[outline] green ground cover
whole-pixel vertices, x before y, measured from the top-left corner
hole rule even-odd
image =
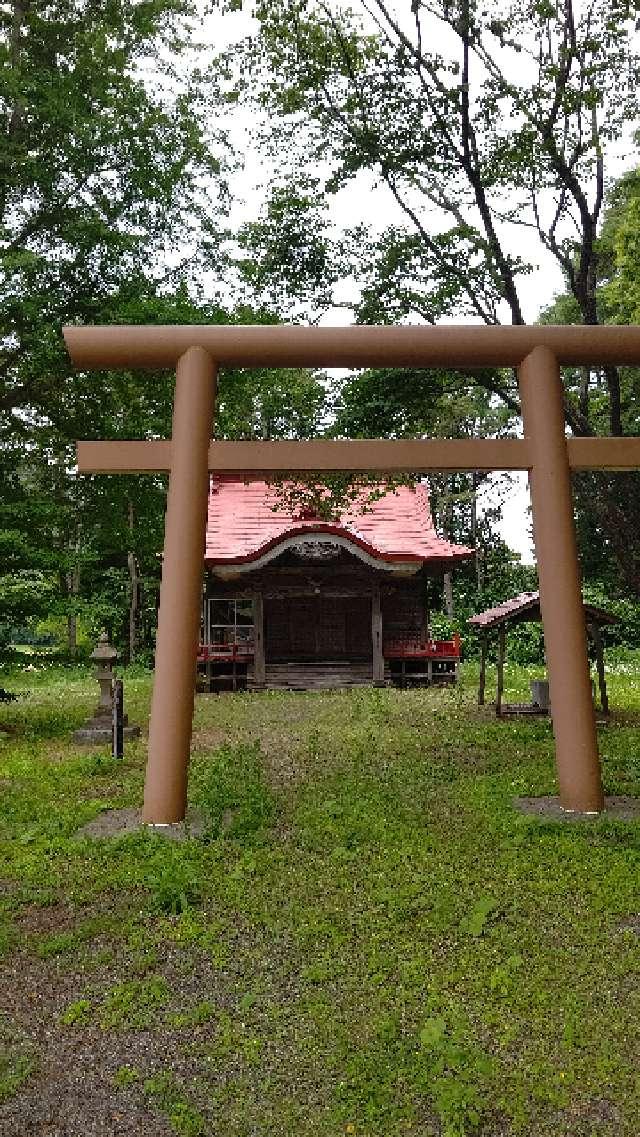
[[[637,1136],[640,1111],[640,835],[637,823],[602,821],[561,825],[523,817],[512,808],[513,796],[554,792],[551,728],[543,721],[500,722],[475,706],[475,670],[468,664],[459,690],[200,696],[197,701],[191,798],[209,818],[207,839],[177,845],[149,833],[104,842],[78,837],[77,828],[106,808],[140,804],[145,756],[145,741],[127,746],[124,763],[114,763],[105,750],[76,748],[69,739],[95,703],[95,685],[87,674],[34,661],[34,669],[0,676],[0,685],[29,693],[0,710],[7,731],[0,745],[0,947],[0,1131],[6,1135],[46,1132],[53,1120],[65,1134],[137,1132],[187,1135],[301,1135],[305,1137],[427,1135]],[[609,675],[614,721],[599,730],[607,793],[640,794],[640,659],[629,658]],[[145,673],[126,675],[127,708],[132,719],[146,724],[151,680]],[[529,676],[525,669],[508,668],[506,698],[526,698]]]

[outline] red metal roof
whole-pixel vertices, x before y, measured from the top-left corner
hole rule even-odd
[[[501,604],[469,618],[468,623],[479,628],[490,628],[527,613],[535,620],[541,620],[539,591],[520,594],[501,603]],[[600,608],[583,602],[583,606],[587,617],[596,623],[612,623],[617,622],[617,617]]]
[[[302,518],[283,506],[275,487],[264,481],[246,481],[233,474],[212,476],[209,499],[205,559],[210,566],[248,563],[258,559],[287,538],[299,536],[308,539],[315,533],[330,534],[344,538],[374,558],[384,562],[453,562],[472,556],[472,550],[451,543],[439,537],[434,528],[430,512],[428,492],[424,485],[396,487],[371,504],[366,504],[368,494],[363,495],[366,511],[357,502],[336,521],[326,522],[312,518]]]

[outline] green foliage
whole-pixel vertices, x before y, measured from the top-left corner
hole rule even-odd
[[[0,1103],[13,1096],[17,1093],[22,1085],[33,1071],[35,1067],[35,1063],[32,1057],[26,1054],[6,1052],[0,1054]]]
[[[462,921],[461,926],[462,930],[473,936],[478,936],[482,934],[486,927],[488,919],[494,919],[500,903],[492,896],[482,896],[474,904],[468,916]]]
[[[579,472],[574,477],[574,498],[577,508],[577,530],[584,576],[616,599],[629,592],[638,597],[640,586],[640,475],[636,472],[598,472]],[[611,324],[635,323],[637,318],[634,306],[640,293],[637,267],[633,257],[633,234],[637,227],[640,192],[640,172],[634,168],[614,182],[608,191],[601,232],[597,241],[594,271],[595,300],[599,322]],[[564,381],[573,433],[609,434],[640,434],[640,370],[636,368],[568,369],[564,370]],[[547,323],[579,323],[581,316],[574,297],[566,293],[559,296],[542,312],[541,321]]]
[[[38,1062],[33,1043],[22,1029],[13,1023],[3,1012],[0,1016],[0,1104],[17,1094],[31,1074],[37,1069]]]
[[[402,1084],[409,1080],[417,1096],[415,1104],[423,1098],[435,1112],[444,1137],[464,1137],[477,1127],[489,1105],[487,1081],[492,1067],[479,1048],[469,1044],[468,1031],[462,1021],[452,1026],[441,1015],[427,1018],[418,1033],[418,1044],[403,1032],[398,1016],[390,1014],[375,1022],[375,1038],[368,1046],[348,1061],[339,1094],[341,1109],[345,1117],[360,1115],[366,1124],[375,1118],[378,1127],[384,1118],[391,1123],[396,1115],[396,1100]]]
[[[0,14],[2,117],[2,183],[0,187],[0,311],[4,340],[0,361],[0,501],[0,622],[20,623],[49,613],[72,620],[95,585],[95,566],[124,567],[129,549],[145,560],[155,583],[162,518],[162,483],[154,479],[118,479],[109,486],[73,477],[73,442],[78,438],[165,434],[170,418],[169,381],[164,377],[150,381],[129,375],[92,376],[74,373],[61,336],[62,324],[177,320],[189,305],[180,264],[168,273],[162,265],[164,249],[187,242],[201,250],[205,231],[212,235],[222,219],[221,159],[226,147],[211,127],[210,96],[191,41],[195,6],[183,0],[92,5],[80,0],[58,0],[50,4],[15,3]],[[136,531],[122,540],[132,504]]]
[[[615,597],[599,582],[590,582],[585,587],[583,593],[587,601],[611,614],[617,621],[613,624],[604,624],[601,628],[602,639],[605,646],[615,647],[620,646],[636,650],[640,642],[640,603],[635,599]]]
[[[178,861],[174,861],[161,867],[159,875],[150,882],[151,888],[151,904],[154,910],[165,914],[176,915],[186,912],[201,902],[201,889],[199,883],[189,868]]]
[[[168,437],[171,430],[173,376],[124,372],[78,373],[72,367],[61,334],[63,324],[274,322],[274,313],[239,308],[232,314],[202,295],[201,273],[218,269],[227,202],[225,171],[228,154],[197,29],[202,14],[190,0],[163,0],[88,6],[83,0],[59,0],[49,5],[17,4],[0,16],[3,176],[0,188],[0,307],[4,345],[0,360],[0,630],[46,617],[74,655],[78,641],[106,627],[119,650],[129,647],[129,608],[135,603],[138,647],[152,652],[165,504],[164,476],[78,478],[74,472],[76,439]],[[219,387],[217,430],[226,438],[313,434],[323,410],[324,387],[314,374],[302,370],[224,374]]]
[[[139,1081],[141,1076],[137,1068],[126,1065],[118,1068],[114,1076],[113,1081],[117,1088],[121,1089],[129,1087]]]
[[[83,1025],[89,1021],[92,1016],[93,1008],[89,999],[80,999],[71,1003],[61,1016],[60,1021],[63,1026],[70,1026]]]
[[[227,54],[220,69],[222,92],[258,113],[261,144],[276,168],[273,192],[260,217],[240,234],[246,255],[241,264],[247,284],[261,293],[267,285],[297,318],[302,310],[312,319],[333,304],[345,305],[344,280],[357,282],[352,308],[357,322],[388,324],[468,319],[490,325],[527,320],[521,285],[537,260],[561,270],[567,291],[541,319],[564,323],[635,322],[638,308],[637,250],[640,210],[637,173],[630,172],[613,188],[607,213],[604,209],[609,157],[639,114],[640,64],[631,11],[610,0],[582,9],[556,2],[489,5],[413,4],[406,22],[383,0],[332,10],[321,0],[273,0],[255,5],[256,24],[242,47]],[[499,405],[506,418],[519,414],[517,383],[512,372],[489,369],[464,377],[410,370],[405,373],[368,372],[347,381],[342,419],[358,433],[399,437],[445,432],[446,403],[465,433],[497,433],[456,406],[457,392],[484,391],[486,411]],[[612,583],[640,596],[638,475],[579,475],[577,480],[586,576],[595,576],[606,559]],[[567,370],[565,418],[574,435],[638,433],[638,376],[626,369]],[[340,195],[347,189],[379,203],[380,223],[340,224]],[[461,476],[447,485],[434,479],[434,500],[461,494]],[[521,255],[521,226],[538,239],[538,251]]]
[[[228,745],[221,747],[212,754],[206,770],[201,772],[196,785],[197,799],[205,809],[209,817],[212,833],[216,836],[224,835],[244,841],[259,838],[274,821],[276,813],[276,802],[265,778],[263,761],[259,744],[242,744],[237,746]]]
[[[274,186],[260,222],[249,222],[240,231],[240,242],[244,254],[239,265],[242,277],[253,294],[267,298],[275,310],[288,310],[307,303],[317,304],[319,298],[328,306],[337,280],[335,263],[331,263],[331,257],[323,232],[327,225],[327,203],[322,196],[322,188],[317,178],[303,178],[297,186]]]
[[[141,979],[126,981],[116,985],[106,996],[98,1012],[100,1024],[103,1030],[118,1029],[144,1029],[153,1026],[157,1019],[157,1011],[166,1004],[169,998],[169,990],[167,982],[161,977],[152,975]]]
[[[185,1096],[175,1076],[169,1071],[161,1071],[144,1082],[145,1092],[166,1115],[175,1133],[182,1137],[201,1137],[205,1132],[205,1122],[201,1115],[189,1102]]]
[[[205,999],[186,1011],[168,1016],[169,1025],[182,1029],[200,1026],[208,1022],[214,1017],[216,1013],[214,1005]]]
[[[2,745],[0,838],[7,911],[17,929],[46,906],[46,938],[65,935],[68,905],[78,905],[106,939],[65,972],[49,958],[29,957],[29,973],[64,1007],[70,982],[82,982],[59,1027],[60,1047],[91,1047],[96,1029],[115,1035],[97,1050],[117,1057],[102,1074],[148,1115],[149,1132],[159,1109],[178,1134],[254,1132],[401,1136],[421,1129],[467,1137],[487,1127],[527,1133],[576,1129],[577,1119],[596,1117],[599,1137],[635,1137],[638,1116],[637,877],[640,849],[635,822],[546,823],[517,813],[513,797],[555,792],[553,745],[548,721],[501,722],[475,705],[477,668],[466,661],[457,690],[358,690],[339,692],[239,694],[198,703],[192,787],[196,799],[215,777],[223,784],[223,813],[235,787],[241,808],[257,780],[278,810],[267,841],[244,838],[167,843],[145,833],[105,842],[80,839],[76,833],[104,789],[126,805],[140,800],[144,754],[134,750],[123,766],[102,769],[41,727],[42,706],[64,701],[68,717],[84,715],[92,682],[60,681],[61,668],[28,675],[34,694],[21,702],[27,736]],[[640,794],[638,727],[640,684],[637,652],[609,670],[612,722],[600,732],[606,790],[612,794]],[[169,873],[197,884],[200,902],[176,915],[154,906],[153,885]],[[46,1012],[26,984],[15,986],[16,1015],[28,1015],[39,1038]],[[36,1059],[27,1042],[8,1026],[2,1037],[12,1079],[18,1058]],[[505,672],[505,697],[516,702],[527,693],[531,672],[509,664]],[[26,941],[23,934],[8,942],[8,967],[20,968]],[[141,675],[136,699],[144,722],[151,680]],[[170,1053],[172,1071],[130,1056]]]
[[[75,949],[78,946],[79,938],[75,931],[69,931],[67,932],[56,933],[41,938],[36,944],[36,954],[41,958],[48,958],[60,955]]]
[[[259,230],[252,224],[245,235],[254,273],[263,288],[265,276],[285,276],[290,262],[289,288],[298,304],[311,295],[317,307],[326,302],[327,284],[351,275],[359,282],[361,298],[355,309],[361,322],[399,322],[411,316],[430,322],[457,314],[496,323],[506,310],[512,323],[523,322],[518,285],[531,266],[517,254],[519,225],[530,225],[566,274],[585,321],[592,299],[588,277],[594,264],[594,240],[601,202],[597,180],[608,148],[637,116],[637,59],[631,19],[622,16],[617,0],[606,0],[594,10],[570,13],[560,4],[453,9],[446,3],[415,7],[411,21],[403,22],[380,0],[330,12],[320,1],[271,0],[256,5],[257,31],[226,57],[225,91],[263,113],[262,144],[278,167],[272,200],[267,203]],[[359,192],[378,192],[390,221],[374,228],[361,225],[333,233],[326,220],[326,200],[349,185]],[[513,69],[517,53],[532,65]]]
[[[46,612],[55,593],[55,582],[50,576],[36,569],[18,569],[0,576],[0,636],[2,632],[2,624],[6,630],[20,626],[30,619]]]

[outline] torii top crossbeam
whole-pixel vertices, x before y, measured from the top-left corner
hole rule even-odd
[[[170,471],[144,813],[148,823],[165,824],[182,819],[185,811],[209,469],[256,471],[352,470],[384,472],[403,470],[528,468],[561,805],[569,811],[600,812],[603,798],[590,683],[571,492],[571,469],[627,469],[640,467],[640,438],[566,438],[560,365],[640,365],[640,327],[538,326],[487,326],[310,328],[295,326],[188,326],[67,327],[63,333],[74,364],[83,369],[177,366],[172,437],[171,441],[78,443],[80,472]],[[216,377],[219,366],[307,366],[517,367],[525,438],[515,439],[211,443]]]
[[[219,367],[286,367],[290,366],[359,367],[389,366],[454,367],[519,366],[535,347],[545,347],[552,351],[561,365],[632,365],[640,363],[640,327],[618,326],[388,326],[312,327],[264,325],[143,325],[119,326],[65,327],[64,336],[71,358],[77,366],[88,369],[112,367],[174,367],[188,347],[199,346],[209,353]]]

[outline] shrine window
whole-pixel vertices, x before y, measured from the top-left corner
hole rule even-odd
[[[204,642],[211,645],[242,644],[253,640],[253,604],[251,599],[243,598],[214,598],[205,600],[204,621]]]

